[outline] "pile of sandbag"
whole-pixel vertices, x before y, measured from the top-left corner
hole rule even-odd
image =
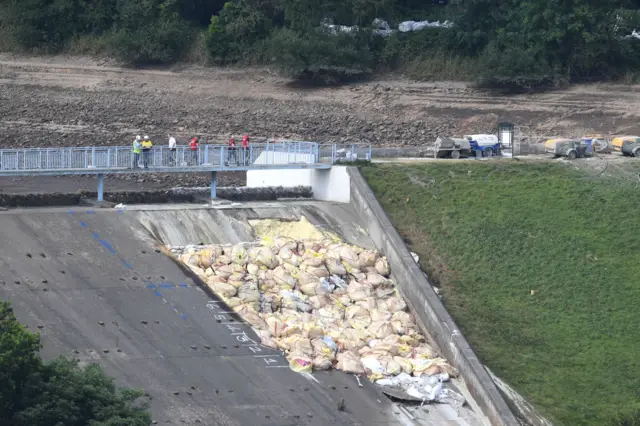
[[[275,237],[270,245],[254,244],[191,246],[184,250],[171,249],[180,260],[204,280],[209,287],[254,328],[264,346],[284,351],[294,371],[326,370],[333,367],[349,373],[366,374],[373,380],[405,373],[416,377],[443,374],[456,376],[457,372],[426,343],[404,301],[399,295],[392,280],[387,259],[374,250],[367,250],[330,239],[297,241],[288,237]]]

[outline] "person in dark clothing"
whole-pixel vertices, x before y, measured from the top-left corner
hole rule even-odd
[[[227,159],[227,165],[231,165],[231,160],[233,157],[233,160],[236,165],[238,164],[237,157],[237,150],[235,140],[232,136],[228,142]]]

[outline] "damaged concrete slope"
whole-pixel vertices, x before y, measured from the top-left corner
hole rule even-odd
[[[220,302],[210,298],[170,259],[159,249],[159,243],[173,245],[247,241],[255,238],[246,220],[264,218],[298,219],[302,214],[315,224],[333,229],[349,242],[372,248],[372,242],[358,224],[350,205],[315,202],[277,203],[247,203],[239,207],[200,208],[193,206],[141,206],[134,210],[92,210],[88,208],[49,208],[0,212],[0,296],[13,302],[19,320],[41,333],[45,359],[61,355],[79,358],[82,363],[98,362],[122,386],[144,388],[148,396],[154,420],[161,424],[278,425],[395,425],[416,424],[439,425],[478,425],[483,423],[466,407],[458,414],[451,407],[441,406],[419,414],[400,409],[366,380],[334,371],[305,375],[292,372],[281,353],[252,345],[248,338],[256,339],[248,325],[217,320],[211,308]]]

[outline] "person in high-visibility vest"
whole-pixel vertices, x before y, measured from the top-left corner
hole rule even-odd
[[[153,144],[149,137],[150,136],[145,135],[142,142],[143,160],[143,165],[145,169],[148,169],[148,167],[150,152],[153,146]]]
[[[133,157],[132,168],[136,168],[139,167],[140,159],[140,154],[142,149],[141,142],[141,136],[137,135],[133,143]]]

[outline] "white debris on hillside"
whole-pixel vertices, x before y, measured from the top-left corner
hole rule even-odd
[[[335,368],[348,373],[365,374],[373,381],[397,376],[432,377],[439,383],[457,375],[457,371],[428,344],[391,279],[388,260],[378,252],[350,245],[331,237],[309,231],[307,222],[301,223],[304,230],[300,234],[315,237],[322,235],[321,239],[295,239],[290,237],[295,222],[288,222],[286,236],[261,234],[262,242],[249,244],[170,247],[171,251],[254,329],[264,346],[281,350],[285,353],[292,369],[299,372]],[[444,394],[428,380],[429,392],[419,381],[414,383],[412,392],[423,395],[425,401],[441,398]],[[272,223],[262,226],[254,221],[253,226],[258,229],[278,232]]]
[[[447,20],[441,23],[440,21],[405,21],[400,23],[397,30],[391,29],[391,28],[388,22],[380,18],[376,18],[372,24],[374,34],[382,36],[387,36],[392,34],[397,31],[405,33],[408,32],[420,31],[426,28],[450,28],[453,26],[453,22]],[[328,30],[331,34],[346,33],[353,33],[359,31],[360,28],[356,25],[351,26],[339,25],[334,25],[332,19],[326,18],[321,21],[321,26]]]

